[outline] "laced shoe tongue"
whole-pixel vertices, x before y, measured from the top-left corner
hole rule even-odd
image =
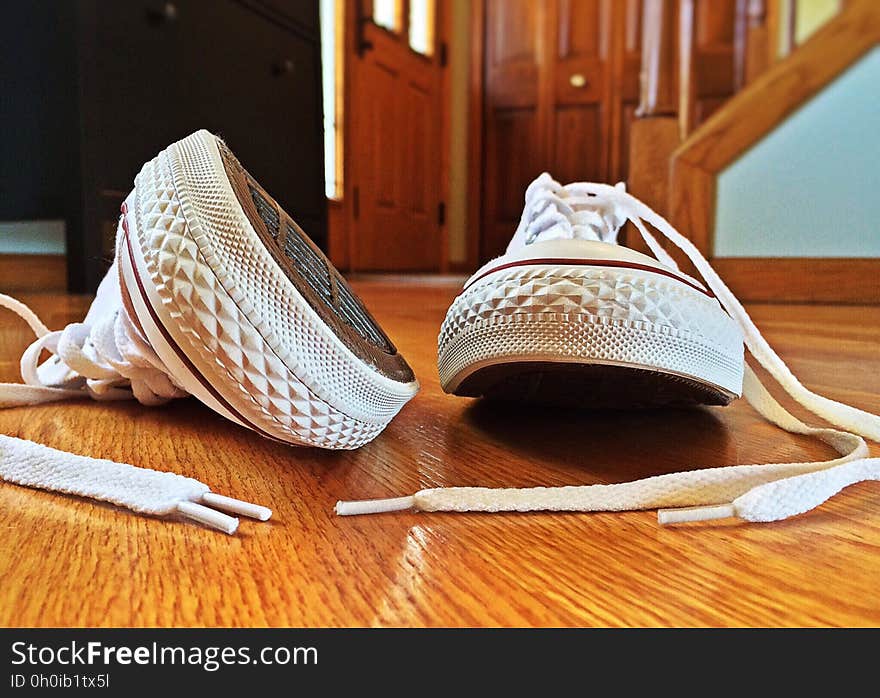
[[[84,319],[80,325],[85,328],[95,327],[105,322],[121,309],[122,305],[118,274],[115,263],[102,280]],[[36,374],[39,384],[47,386],[82,389],[85,383],[86,376],[80,375],[63,361],[57,353],[53,352],[54,356],[36,367]],[[100,366],[104,362],[96,356],[91,333],[87,331],[82,350],[90,361]]]
[[[616,243],[618,231],[627,218],[618,210],[612,200],[588,192],[578,183],[562,185],[545,172],[533,181],[526,190],[524,211],[517,231],[507,250],[508,254],[528,244],[559,239],[580,239]],[[616,188],[625,191],[622,182]]]
[[[591,197],[596,199],[595,203],[573,203],[574,214],[570,217],[572,224],[572,236],[576,239],[591,239],[616,244],[618,232],[624,221],[616,211],[610,202],[600,200],[596,197]]]

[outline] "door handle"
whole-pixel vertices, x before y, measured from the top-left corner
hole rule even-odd
[[[573,73],[569,78],[569,82],[571,86],[580,89],[584,88],[588,86],[588,82],[585,76],[581,73]]]

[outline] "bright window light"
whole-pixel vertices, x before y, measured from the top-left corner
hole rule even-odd
[[[416,52],[428,56],[433,55],[434,41],[434,33],[435,5],[434,0],[410,0],[409,7],[409,45]]]
[[[336,0],[320,0],[320,9],[322,68],[324,148],[324,163],[325,191],[328,198],[335,199],[340,197],[340,183],[337,177],[337,159],[340,155],[337,148],[338,135],[336,93],[336,56],[337,52],[336,37]]]
[[[375,24],[391,31],[399,31],[399,0],[374,0],[373,7],[373,20]]]

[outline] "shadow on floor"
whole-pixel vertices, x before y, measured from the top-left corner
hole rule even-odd
[[[718,408],[673,408],[630,410],[581,410],[531,406],[490,400],[475,400],[463,413],[465,425],[475,438],[483,438],[511,453],[515,461],[534,461],[536,471],[549,467],[566,470],[588,471],[603,481],[622,481],[676,471],[735,464],[738,460],[736,443]]]

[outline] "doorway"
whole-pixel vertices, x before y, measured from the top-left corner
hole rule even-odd
[[[349,96],[350,126],[346,157],[348,209],[348,267],[358,271],[440,271],[443,257],[441,228],[444,224],[444,204],[442,200],[444,95],[442,77],[445,60],[445,44],[439,39],[443,1],[427,0],[373,0],[353,3],[354,40],[348,44],[351,85]]]

